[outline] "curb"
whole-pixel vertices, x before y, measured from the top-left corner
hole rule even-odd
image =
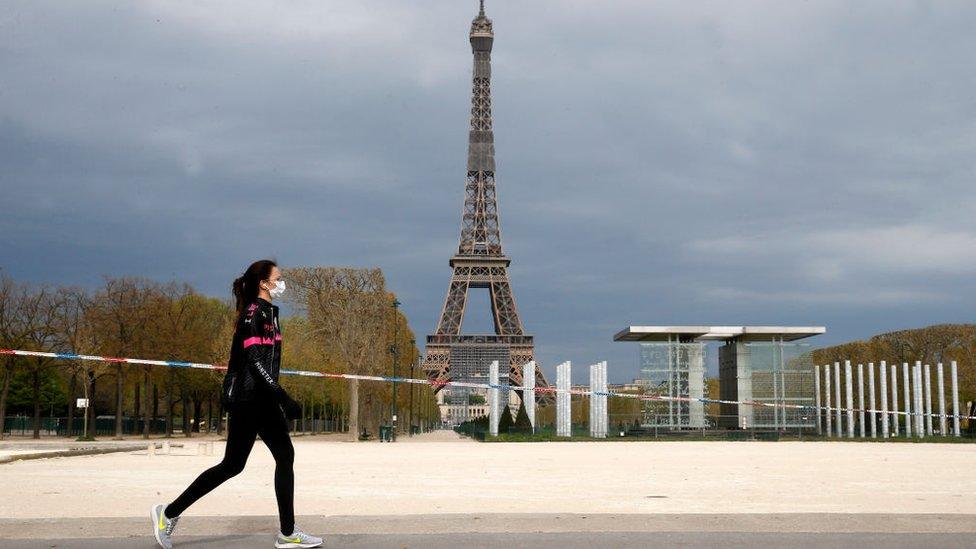
[[[0,457],[0,465],[23,460],[30,460],[50,458],[93,455],[144,450],[148,447],[148,443],[136,445],[118,446],[103,448],[83,448],[21,454],[3,457]],[[162,443],[155,443],[156,448],[162,448]]]

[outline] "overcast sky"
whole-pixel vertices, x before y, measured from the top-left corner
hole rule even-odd
[[[685,2],[547,0],[487,1],[487,15],[494,20],[493,86],[497,171],[503,242],[520,311],[550,379],[557,361],[573,360],[579,382],[588,363],[609,359],[611,381],[627,381],[637,373],[637,345],[612,342],[612,334],[629,324],[760,324],[825,325],[829,333],[811,340],[817,347],[903,328],[973,320],[976,261],[976,32],[976,3],[943,1]],[[472,64],[467,34],[478,3],[473,0],[383,1],[29,2],[0,3],[0,268],[20,280],[97,286],[104,274],[186,280],[207,294],[226,296],[231,281],[253,259],[273,255],[284,265],[381,266],[420,339],[434,328],[449,280],[448,259],[457,246],[465,169]],[[490,330],[486,293],[474,295],[465,332]]]

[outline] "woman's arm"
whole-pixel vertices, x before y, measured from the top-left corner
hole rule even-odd
[[[273,352],[275,342],[274,336],[266,337],[264,326],[264,321],[261,317],[260,309],[253,303],[244,314],[240,328],[242,335],[245,367],[250,369],[263,384],[279,399],[286,395],[284,389],[274,380],[267,368],[271,366],[267,362],[269,353],[267,348],[269,344]]]

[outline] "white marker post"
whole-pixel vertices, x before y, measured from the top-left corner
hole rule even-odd
[[[571,362],[568,361],[557,365],[557,393],[556,397],[557,403],[557,436],[564,437],[571,437],[571,404],[569,391],[571,383]]]
[[[825,420],[826,434],[829,438],[833,434],[832,425],[831,394],[832,396],[831,387],[831,366],[828,364],[824,366],[825,378],[825,391],[826,401]]]
[[[899,436],[900,427],[899,425],[900,421],[898,401],[899,392],[898,391],[898,385],[897,364],[893,364],[891,367],[891,391],[893,410],[892,418],[893,420],[893,436]]]
[[[529,361],[523,368],[523,386],[524,388],[522,397],[530,424],[532,433],[534,434],[535,428],[535,412],[536,398],[535,387],[536,365],[536,361]]]
[[[920,438],[924,438],[925,434],[924,425],[924,419],[922,413],[923,400],[922,393],[921,361],[917,361],[913,368],[913,416],[915,420],[913,428],[916,435]]]
[[[890,437],[890,420],[888,412],[887,374],[887,368],[886,361],[882,360],[880,363],[880,382],[882,421],[882,438],[886,439]]]
[[[934,436],[932,416],[932,399],[931,384],[930,365],[925,363],[924,368],[924,376],[923,385],[925,392],[925,422],[926,434],[929,436]]]
[[[602,438],[606,438],[608,436],[609,428],[609,411],[608,407],[609,395],[605,394],[601,396],[601,416]],[[601,361],[601,375],[600,379],[601,383],[601,389],[604,393],[608,393],[608,365],[607,361]]]
[[[500,417],[500,394],[497,386],[499,383],[499,364],[497,360],[490,363],[489,378],[489,384],[493,386],[488,390],[489,394],[489,432],[491,436],[497,436],[498,432]]]
[[[955,437],[961,437],[960,422],[959,397],[958,393],[957,374],[957,366],[956,361],[951,361],[950,365],[952,398],[953,408],[953,433]]]
[[[865,417],[864,394],[864,388],[863,363],[858,363],[858,386],[859,434],[860,438],[865,438]]]
[[[912,411],[913,406],[912,401],[911,388],[909,374],[908,363],[904,362],[902,366],[903,380],[904,405],[905,419],[905,437],[912,437],[913,420]]]
[[[937,381],[939,410],[939,415],[940,435],[944,437],[948,435],[947,428],[947,421],[945,401],[944,382],[944,372],[943,365],[940,361],[937,365]]]
[[[607,397],[596,393],[606,392],[606,371],[604,363],[601,362],[590,366],[590,426],[590,436],[594,438],[606,438],[606,408],[604,403]]]
[[[820,365],[815,365],[815,379],[814,377],[815,385],[816,422],[817,434],[822,436],[822,416],[821,383],[820,379],[821,371]]]
[[[868,365],[868,376],[869,398],[869,403],[870,411],[868,412],[870,421],[870,434],[871,438],[877,438],[877,426],[875,410],[876,410],[875,389],[874,363],[870,362]]]
[[[841,399],[840,368],[840,363],[835,361],[834,366],[835,398],[836,402],[835,410],[836,430],[836,436],[841,437],[842,435],[842,418],[841,413],[842,403]]]
[[[847,434],[848,438],[854,438],[854,423],[853,400],[853,391],[852,368],[850,360],[845,360],[845,378],[846,396]]]

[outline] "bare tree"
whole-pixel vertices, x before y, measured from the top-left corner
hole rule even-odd
[[[26,350],[39,351],[51,351],[56,347],[58,317],[60,310],[59,297],[56,291],[47,286],[28,286],[27,291],[22,294],[15,324],[21,337],[21,343]],[[33,405],[32,436],[36,439],[40,438],[41,382],[47,371],[55,359],[44,357],[32,357],[24,362],[30,374]]]
[[[23,333],[19,326],[20,310],[26,290],[26,286],[15,282],[3,274],[0,278],[0,347],[13,349],[20,348],[23,341]],[[0,439],[3,439],[3,429],[5,424],[7,400],[11,381],[18,358],[14,355],[5,355],[2,365],[2,389],[0,389]]]
[[[131,277],[117,278],[106,277],[104,287],[95,295],[95,305],[92,309],[92,319],[95,329],[99,331],[103,353],[113,356],[124,356],[141,353],[152,349],[154,341],[153,330],[155,321],[153,304],[160,298],[160,289],[157,283],[144,279]],[[120,362],[113,366],[116,379],[115,402],[115,438],[120,439],[123,434],[123,420],[124,386],[126,378],[126,366]]]
[[[292,289],[288,294],[291,302],[306,313],[310,331],[323,336],[322,341],[329,347],[321,352],[326,355],[334,351],[339,356],[346,372],[358,374],[371,374],[382,373],[386,344],[384,337],[389,305],[383,275],[379,269],[365,269],[311,267],[287,269],[283,273]],[[350,434],[355,441],[360,431],[360,393],[364,396],[362,406],[365,415],[362,424],[375,430],[379,423],[377,405],[378,387],[361,390],[356,381],[350,381],[348,413]]]
[[[59,309],[55,322],[56,347],[60,352],[83,354],[94,353],[97,348],[96,334],[91,328],[88,317],[92,302],[88,292],[78,287],[62,287],[57,289],[57,301]],[[77,377],[81,376],[83,389],[88,399],[89,379],[94,376],[94,370],[98,367],[98,363],[81,360],[71,360],[66,363],[65,369],[71,377],[71,383],[67,396],[68,418],[67,435],[71,434],[74,415]]]

